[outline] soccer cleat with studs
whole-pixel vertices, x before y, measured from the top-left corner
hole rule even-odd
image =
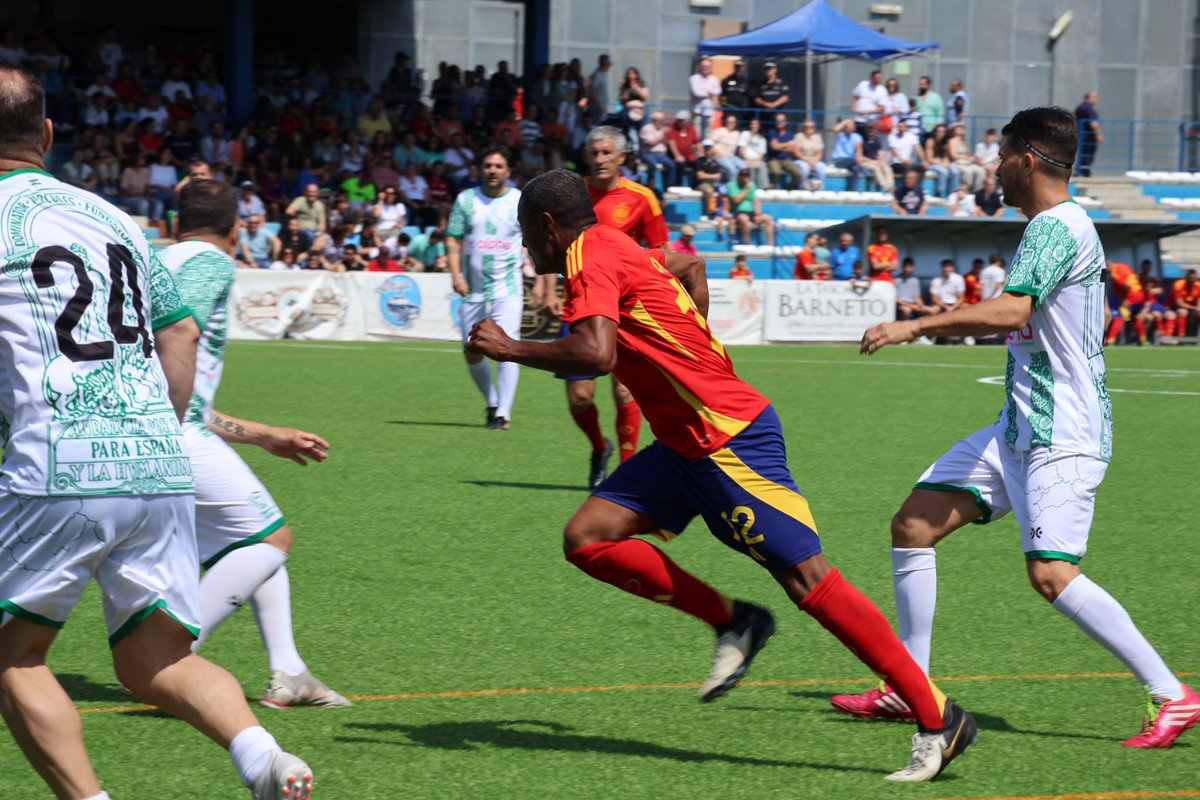
[[[972,715],[958,706],[950,699],[946,699],[943,718],[945,724],[942,728],[931,731],[919,730],[912,737],[912,756],[907,766],[886,776],[886,780],[908,782],[931,781],[941,774],[950,762],[976,741],[977,725]]]
[[[266,766],[251,784],[252,800],[310,800],[313,789],[313,771],[300,757],[278,750],[272,753]]]
[[[830,703],[838,710],[856,717],[867,719],[903,721],[915,721],[915,715],[904,700],[883,681],[879,685],[859,694],[841,694],[831,697]]]
[[[612,441],[606,438],[604,450],[591,452],[588,479],[588,488],[593,491],[597,489],[607,476],[607,465],[614,451],[614,446]]]
[[[1184,698],[1155,703],[1153,698],[1148,699],[1146,716],[1141,730],[1138,734],[1123,741],[1122,746],[1134,748],[1166,748],[1171,746],[1180,735],[1200,721],[1200,695],[1183,683]]]
[[[281,708],[303,706],[338,707],[351,706],[351,701],[330,688],[306,670],[298,675],[290,675],[276,669],[271,674],[267,691],[260,701],[263,706]]]
[[[754,604],[738,600],[734,602],[734,611],[729,623],[716,627],[717,637],[714,652],[714,663],[709,677],[699,691],[700,702],[710,702],[722,696],[735,687],[744,676],[753,659],[766,644],[775,631],[775,621],[770,611]]]

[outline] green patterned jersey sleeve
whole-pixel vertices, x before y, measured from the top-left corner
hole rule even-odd
[[[169,271],[163,263],[154,249],[150,247],[150,281],[149,285],[151,312],[151,328],[157,330],[180,320],[192,314],[191,309],[185,304]]]
[[[447,236],[459,239],[464,239],[471,223],[470,216],[471,195],[469,191],[464,191],[458,195],[453,205],[449,218],[446,232]]]
[[[202,332],[207,329],[215,307],[227,298],[235,279],[235,266],[229,258],[215,251],[203,251],[186,260],[173,275],[182,300],[191,310]]]
[[[1078,242],[1069,227],[1058,218],[1048,215],[1043,215],[1035,220],[1026,228],[1016,260],[1013,265],[1004,290],[1032,296],[1036,307],[1044,300],[1046,296],[1063,282],[1074,263],[1078,247]]]

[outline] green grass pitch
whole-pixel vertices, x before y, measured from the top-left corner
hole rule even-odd
[[[348,344],[234,342],[217,406],[231,414],[315,430],[333,443],[329,462],[304,469],[255,449],[241,451],[273,492],[297,534],[290,569],[298,643],[314,672],[357,702],[348,710],[255,708],[283,745],[309,758],[317,773],[317,797],[333,800],[384,798],[957,798],[1073,794],[1100,797],[1200,796],[1200,731],[1192,730],[1170,751],[1127,751],[1117,743],[1138,730],[1143,694],[1123,666],[1028,589],[1013,519],[963,530],[939,547],[939,605],[932,668],[945,690],[978,714],[980,742],[933,784],[893,787],[881,778],[906,762],[911,728],[852,720],[831,710],[828,694],[868,687],[870,675],[835,640],[790,604],[768,575],[694,526],[666,547],[678,561],[727,592],[772,606],[780,629],[741,688],[710,706],[697,703],[694,688],[709,670],[712,634],[696,621],[590,580],[561,559],[560,527],[585,496],[586,444],[566,413],[562,385],[549,374],[523,369],[510,432],[485,430],[482,405],[455,346],[447,343]],[[810,502],[830,558],[893,618],[887,522],[924,467],[957,438],[993,420],[1004,390],[981,380],[1003,375],[1004,352],[996,347],[891,348],[868,360],[847,347],[732,347],[737,372],[771,397],[783,419],[793,472]],[[1108,352],[1116,422],[1114,461],[1102,486],[1085,570],[1124,603],[1173,668],[1200,683],[1197,514],[1200,372],[1197,349],[1123,349]],[[176,720],[138,706],[114,680],[94,586],[51,650],[51,662],[83,712],[87,743],[105,787],[117,799],[245,797],[225,753]],[[241,610],[214,636],[203,653],[237,674],[248,696],[260,696],[268,667],[250,611]],[[28,800],[50,796],[7,734],[0,736],[0,797]],[[598,393],[605,429],[612,429],[612,404],[605,378]]]

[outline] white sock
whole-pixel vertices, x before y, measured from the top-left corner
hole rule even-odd
[[[1169,669],[1161,657],[1138,629],[1124,607],[1097,584],[1082,574],[1072,580],[1053,603],[1054,607],[1074,622],[1094,639],[1108,649],[1124,663],[1153,696],[1177,700],[1183,697],[1182,685]]]
[[[895,600],[898,618],[899,637],[912,657],[925,673],[929,674],[932,631],[936,603],[937,589],[936,556],[934,548],[893,548],[891,550]]]
[[[487,407],[496,407],[498,403],[497,394],[492,382],[492,374],[490,362],[485,358],[478,362],[468,364],[468,370],[477,387],[485,399]]]
[[[105,791],[101,791],[100,793],[84,799],[85,800],[111,800],[110,795]]]
[[[286,564],[279,567],[273,575],[260,585],[251,598],[251,604],[260,633],[268,654],[271,671],[279,670],[290,675],[298,675],[308,668],[295,647],[290,602],[290,585]]]
[[[261,726],[251,726],[238,733],[231,742],[229,752],[234,765],[245,786],[250,786],[266,766],[272,752],[281,749],[272,735]]]
[[[200,602],[201,634],[192,646],[194,652],[205,642],[215,629],[247,601],[260,585],[272,575],[287,560],[287,553],[268,543],[261,542],[230,551],[206,572],[200,583]]]
[[[497,366],[498,406],[497,415],[511,420],[511,413],[513,402],[517,388],[520,368],[516,362],[500,362]]]

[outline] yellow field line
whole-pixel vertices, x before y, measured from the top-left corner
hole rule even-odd
[[[536,694],[565,694],[658,689],[697,689],[702,683],[653,683],[552,687],[523,687],[352,695],[347,697],[354,701],[369,701],[527,695]],[[937,683],[980,681],[1126,678],[1133,677],[1129,672],[1091,672],[1087,673],[1047,673],[956,675],[935,677]],[[753,680],[742,681],[742,685],[759,687],[867,684],[871,679],[858,678],[819,678],[757,681]],[[111,713],[146,710],[155,707],[141,704],[122,705],[79,708],[80,713]],[[1199,676],[1200,672],[1179,672],[1180,677]],[[981,798],[978,800],[1009,800],[1006,798]],[[1023,800],[1038,800],[1032,797]],[[1075,796],[1061,795],[1066,798]]]
[[[997,796],[936,798],[932,800],[1135,800],[1143,798],[1193,797],[1200,797],[1200,789],[1182,789],[1178,790],[1109,791],[1105,792],[1057,794],[1049,795],[1019,795]]]

